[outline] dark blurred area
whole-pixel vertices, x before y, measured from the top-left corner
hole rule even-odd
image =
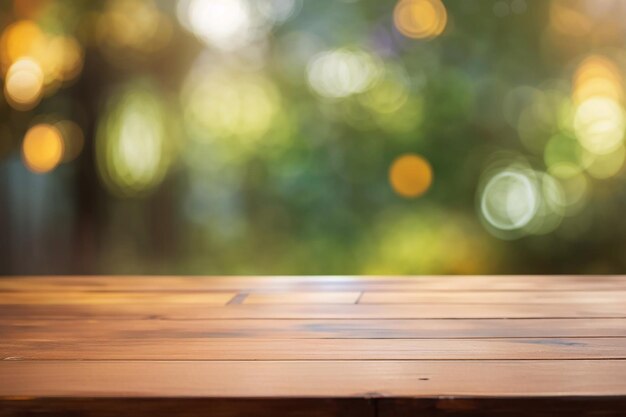
[[[618,0],[404,0],[383,2],[372,0],[120,0],[98,1],[6,0],[0,7],[0,70],[0,274],[479,274],[502,273],[622,273],[626,271],[626,203],[624,77],[626,65],[626,2]]]

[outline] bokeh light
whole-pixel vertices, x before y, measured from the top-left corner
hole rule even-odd
[[[10,242],[0,259],[6,273],[39,273],[30,265],[53,265],[63,259],[44,243],[65,232],[69,259],[81,259],[81,265],[62,264],[58,271],[177,273],[431,273],[613,273],[625,268],[626,223],[620,220],[626,175],[626,79],[626,2],[615,0],[493,0],[489,2],[432,0],[359,1],[247,0],[124,0],[90,1],[10,0],[0,10],[0,160],[2,200],[8,202],[0,227],[28,244]],[[42,245],[43,262],[25,262],[33,245]],[[31,175],[27,170],[52,174]]]
[[[417,197],[425,193],[431,186],[433,179],[433,174],[431,166],[427,160],[420,156],[415,154],[405,154],[395,159],[391,165],[389,172],[389,181],[394,191],[401,196],[408,198],[412,198]]]
[[[343,48],[324,52],[314,57],[309,64],[307,70],[307,79],[311,88],[321,96],[331,98],[341,98],[363,92],[371,87],[380,74],[379,62],[370,54],[362,50],[356,49]]]
[[[45,51],[45,35],[35,22],[28,20],[20,20],[6,27],[2,33],[0,40],[0,55],[2,63],[3,73],[16,61],[21,58],[29,56],[37,56]]]
[[[69,35],[63,35],[45,31],[33,20],[20,20],[7,26],[0,37],[0,61],[2,72],[5,76],[5,93],[11,106],[19,110],[29,110],[38,105],[43,95],[50,95],[60,88],[64,82],[74,80],[81,72],[83,65],[83,49],[77,39]]]
[[[238,144],[250,144],[264,136],[272,126],[279,112],[280,102],[278,91],[271,81],[260,74],[242,72],[238,73],[206,68],[200,64],[187,78],[181,97],[187,127],[195,138],[205,141],[230,142],[234,145]]]
[[[508,169],[497,173],[490,178],[483,189],[480,201],[480,212],[489,225],[497,229],[505,231],[521,229],[530,223],[536,214],[539,206],[539,191],[533,174],[530,170]]]
[[[622,143],[626,126],[625,114],[623,109],[618,102],[610,98],[606,97],[595,96],[584,101],[577,107],[574,122],[574,128],[577,136],[582,146],[589,151],[596,154],[605,154],[616,150]]]
[[[619,102],[623,101],[624,90],[623,79],[620,70],[616,64],[606,57],[598,55],[591,55],[583,60],[579,65],[573,77],[573,101],[579,104],[588,99],[598,96],[602,96],[613,100]]]
[[[557,134],[547,142],[544,152],[544,160],[549,173],[559,178],[567,178],[579,174],[584,167],[583,160],[583,150],[577,140],[569,135],[565,134]]]
[[[5,81],[4,90],[5,96],[11,106],[19,110],[29,110],[36,106],[39,102],[43,93],[44,75],[42,70],[38,62],[29,58],[21,58],[11,65],[7,73]]]
[[[371,89],[361,96],[361,100],[364,105],[376,113],[383,114],[387,114],[394,113],[407,103],[410,95],[409,88],[409,83],[407,74],[400,68],[387,68],[384,72],[373,85]]]
[[[182,26],[192,33],[207,46],[226,52],[240,49],[253,44],[257,47],[259,42],[263,42],[273,25],[282,23],[295,14],[303,0],[179,0],[177,6],[177,13],[178,19]]]
[[[178,4],[178,16],[181,23],[194,33],[197,37],[209,45],[226,50],[234,49],[251,42],[261,29],[258,25],[250,3],[246,0],[180,0]]]
[[[436,37],[443,33],[446,27],[447,21],[447,12],[445,7],[441,0],[400,0],[397,4],[394,10],[394,23],[399,32],[410,38],[421,39],[428,39]]]
[[[83,67],[83,51],[78,41],[74,37],[58,36],[51,39],[47,56],[51,62],[52,71],[50,71],[55,80],[64,81],[70,81],[76,78],[80,73]]]
[[[574,130],[582,146],[588,151],[594,154],[604,155],[617,149],[622,145],[626,123],[625,114],[623,106],[623,80],[618,66],[607,57],[596,55],[591,55],[584,59],[579,65],[574,75],[572,97],[576,105],[574,120]]]
[[[171,137],[168,136],[167,115],[164,105],[154,89],[140,85],[130,86],[114,95],[110,100],[107,111],[99,124],[96,140],[96,158],[101,178],[112,192],[121,196],[140,196],[152,191],[165,177],[173,149],[170,145]]]
[[[57,128],[52,125],[46,124],[39,124],[30,128],[25,135],[22,146],[22,155],[24,163],[28,169],[36,173],[45,173],[54,169],[62,161],[64,148],[61,134]]]
[[[562,180],[544,172],[534,170],[525,162],[516,161],[513,159],[506,165],[507,160],[499,161],[485,172],[485,179],[478,195],[478,205],[480,214],[487,229],[495,236],[502,239],[517,239],[527,235],[543,235],[551,233],[557,229],[576,201],[568,201],[570,190],[565,187]],[[576,175],[581,176],[579,172],[575,174],[570,174],[565,181],[570,187],[576,183]]]
[[[598,155],[587,153],[583,156],[583,161],[585,161],[585,169],[590,176],[599,179],[606,179],[617,175],[621,170],[624,165],[626,154],[625,146],[621,146],[608,154]]]

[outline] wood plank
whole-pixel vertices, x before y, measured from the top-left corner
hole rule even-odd
[[[547,292],[527,291],[459,291],[445,292],[441,291],[395,292],[282,292],[275,291],[247,294],[241,294],[242,304],[355,304],[395,304],[501,304],[506,303],[529,304],[595,303],[626,303],[626,291],[551,291]],[[30,292],[0,292],[0,304],[117,304],[140,303],[164,303],[185,304],[189,303],[223,305],[231,301],[239,293],[219,291],[201,291],[185,292],[177,291],[172,293],[149,291],[109,291],[105,292],[83,291],[34,291]]]
[[[514,320],[500,319],[447,319],[353,320],[347,319],[317,320],[306,319],[278,320],[235,319],[227,320],[112,320],[106,319],[88,320],[78,319],[66,320],[30,319],[18,318],[12,319],[0,318],[0,340],[72,340],[88,338],[129,339],[192,338],[288,338],[292,339],[355,338],[395,339],[410,338],[537,338],[626,337],[626,319],[518,319]]]
[[[361,295],[361,292],[274,292],[272,293],[251,293],[244,299],[243,304],[355,304]]]
[[[590,291],[586,292],[576,291],[552,291],[548,292],[524,291],[493,291],[451,292],[433,291],[411,292],[377,292],[369,291],[363,293],[358,304],[446,304],[465,303],[488,304],[514,303],[519,304],[551,304],[574,303],[626,303],[626,291]]]
[[[390,291],[394,292],[435,290],[444,291],[547,291],[626,291],[626,276],[610,276],[606,275],[590,276],[564,275],[554,276],[518,275],[512,276],[425,276],[409,277],[387,276],[310,276],[304,277],[288,276],[256,277],[252,276],[244,277],[231,276],[227,277],[131,276],[58,276],[10,277],[0,278],[0,291],[10,292],[39,291],[159,291],[166,292],[179,291],[240,291],[244,292],[267,291],[356,291]]]
[[[421,305],[402,304],[392,305],[368,305],[364,304],[344,305],[339,304],[283,305],[247,305],[207,306],[195,304],[159,304],[132,303],[128,304],[92,304],[60,305],[0,304],[0,316],[22,318],[26,317],[49,318],[125,318],[210,319],[396,319],[427,319],[499,318],[626,318],[626,303],[583,304],[579,303],[545,304],[443,304]]]
[[[143,292],[139,293],[119,292],[94,293],[78,292],[14,292],[12,293],[0,293],[0,304],[8,305],[15,304],[63,304],[67,305],[86,304],[133,304],[137,303],[148,304],[164,304],[168,303],[183,304],[224,305],[238,294],[231,292],[199,292],[170,294],[161,292]]]
[[[626,338],[587,338],[569,339],[565,338],[503,339],[302,339],[252,339],[248,338],[228,339],[177,338],[112,340],[104,339],[60,340],[0,340],[0,360],[266,360],[486,360],[535,360],[626,359]]]
[[[0,397],[24,396],[29,397],[55,396],[76,397],[167,397],[276,398],[328,397],[337,398],[353,397],[496,396],[524,397],[573,396],[609,396],[626,395],[626,360],[592,360],[560,361],[281,361],[274,362],[262,361],[149,361],[0,361]]]

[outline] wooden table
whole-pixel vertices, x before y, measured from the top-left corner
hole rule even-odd
[[[626,276],[366,277],[80,277],[0,277],[0,416],[196,416],[460,416],[626,416]]]

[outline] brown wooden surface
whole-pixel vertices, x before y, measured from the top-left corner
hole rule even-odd
[[[164,337],[145,340],[132,338],[111,339],[101,338],[58,340],[35,339],[3,342],[0,354],[5,360],[161,360],[257,360],[269,361],[278,360],[385,360],[452,360],[537,359],[541,360],[556,359],[626,359],[626,338],[554,338],[473,339],[320,339],[313,341],[309,339],[213,338]],[[19,352],[20,356],[10,356],[14,352]]]
[[[380,416],[403,415],[573,415],[626,416],[626,276],[351,277],[84,277],[0,277],[0,415],[118,415],[126,407],[137,415],[171,415],[179,399],[179,415],[202,415],[196,411],[208,406],[217,416],[262,415],[347,415]]]
[[[548,360],[478,361],[472,360],[450,361],[403,361],[399,360],[351,361],[253,361],[153,361],[118,360],[114,361],[9,361],[3,362],[0,383],[3,396],[18,397],[59,396],[63,397],[82,396],[108,397],[119,396],[254,398],[299,397],[366,397],[515,396],[614,396],[623,394],[626,375],[626,362],[622,360]]]

